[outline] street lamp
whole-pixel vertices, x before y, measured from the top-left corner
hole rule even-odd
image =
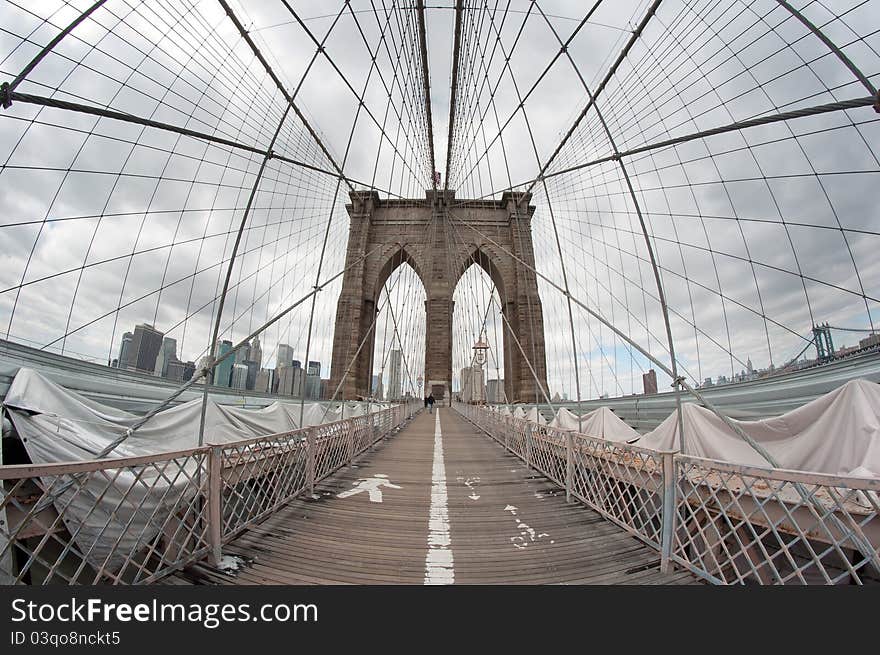
[[[473,347],[474,353],[474,363],[470,377],[471,381],[471,401],[479,403],[485,402],[483,380],[483,365],[486,361],[486,352],[489,347],[481,335]],[[477,372],[479,377],[478,382],[477,379]]]
[[[481,366],[485,363],[486,359],[486,352],[489,348],[488,344],[484,341],[483,342],[482,335],[474,345],[473,350],[475,351],[474,358],[475,363]]]

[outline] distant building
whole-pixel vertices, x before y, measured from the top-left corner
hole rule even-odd
[[[242,363],[248,368],[245,388],[248,390],[255,390],[256,378],[259,371],[259,364],[253,360],[247,360]]]
[[[267,369],[263,368],[257,373],[255,383],[254,390],[263,393],[271,393],[273,385],[274,369]]]
[[[234,357],[230,356],[215,367],[213,384],[216,386],[229,387],[231,383],[231,377],[234,364]],[[233,345],[231,341],[223,340],[218,343],[216,356],[219,358],[232,350]]]
[[[125,332],[122,337],[119,354],[116,366],[122,368],[126,367],[127,358],[133,338],[133,334],[130,332]]]
[[[402,351],[392,349],[389,354],[389,377],[388,400],[397,400],[401,398],[401,369]]]
[[[247,386],[248,367],[243,364],[234,364],[232,369],[231,388],[241,390],[246,390]]]
[[[303,387],[304,373],[298,361],[293,361],[297,366],[289,367],[292,372],[292,383],[291,394],[295,397],[302,397],[303,393]]]
[[[170,363],[178,361],[176,353],[176,339],[168,337],[163,337],[162,346],[157,357],[154,372],[155,375],[161,377],[168,377],[168,367]]]
[[[304,383],[304,397],[308,399],[312,399],[316,400],[320,398],[321,389],[320,384],[320,374],[321,366],[320,362],[314,361],[309,361]]]
[[[258,337],[254,337],[250,349],[250,360],[256,362],[258,369],[258,371],[262,364],[262,351],[260,341]]]
[[[470,367],[465,367],[460,370],[459,384],[460,386],[460,392],[462,401],[466,402],[471,393],[470,386],[470,377],[471,371]]]
[[[504,391],[504,379],[490,379],[487,383],[487,402],[492,403],[506,403]]]
[[[654,369],[650,369],[647,373],[643,374],[643,383],[644,395],[650,395],[657,394],[658,389],[657,384],[656,373]]]
[[[333,394],[334,390],[330,388],[330,379],[320,379],[320,393],[319,400],[330,400]]]
[[[293,358],[293,350],[291,346],[287,344],[279,344],[277,350],[276,365],[276,369],[291,365]]]
[[[276,393],[280,395],[287,396],[293,395],[293,379],[295,370],[290,366],[284,366],[276,368],[276,379],[277,377]]]
[[[164,334],[148,324],[140,324],[135,327],[131,344],[126,354],[127,358],[124,362],[124,368],[152,374],[155,370],[157,358],[162,347]]]
[[[460,376],[461,389],[460,394],[461,400],[466,403],[479,403],[486,400],[486,389],[484,386],[484,379],[482,366],[478,364],[473,365],[461,369]]]
[[[383,379],[383,374],[380,370],[380,373],[374,376],[375,383],[374,384],[373,394],[374,398],[381,400],[384,398]]]
[[[195,371],[195,366],[194,362],[182,362],[175,357],[174,360],[169,362],[166,368],[166,373],[164,377],[175,382],[185,382],[191,379]]]
[[[251,349],[249,343],[244,343],[236,352],[234,358],[234,364],[241,364],[250,359],[250,351]]]

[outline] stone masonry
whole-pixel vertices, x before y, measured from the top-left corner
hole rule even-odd
[[[534,268],[531,221],[535,208],[529,205],[529,194],[505,192],[500,200],[455,200],[453,191],[427,191],[425,200],[381,200],[376,192],[358,191],[350,193],[350,232],[345,266],[364,258],[345,272],[337,307],[332,360],[330,389],[334,391],[351,365],[339,397],[352,400],[368,395],[375,336],[372,332],[354,362],[355,353],[371,327],[382,288],[391,273],[404,262],[410,264],[423,283],[426,293],[426,319],[425,388],[437,398],[452,388],[452,357],[453,293],[460,277],[473,262],[483,267],[496,285],[509,329],[504,332],[504,386],[509,402],[544,400],[535,376],[546,390],[546,365],[542,310],[535,274],[506,253],[505,249]],[[497,247],[460,223],[470,224],[501,247]]]

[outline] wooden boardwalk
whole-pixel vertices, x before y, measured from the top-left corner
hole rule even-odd
[[[386,439],[356,462],[355,468],[342,470],[318,486],[315,498],[298,499],[227,545],[223,554],[239,555],[250,562],[235,575],[223,574],[201,564],[166,581],[171,583],[230,584],[424,584],[429,538],[441,552],[431,556],[438,565],[429,566],[429,579],[460,584],[676,584],[697,582],[689,573],[678,571],[665,575],[659,572],[659,554],[581,504],[566,504],[564,491],[532,471],[448,407],[422,413],[397,434]],[[435,464],[436,414],[440,415],[445,494]]]

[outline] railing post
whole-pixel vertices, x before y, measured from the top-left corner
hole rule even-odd
[[[314,496],[315,492],[316,472],[316,436],[314,428],[308,430],[306,438],[307,459],[306,470],[306,485],[310,496]]]
[[[572,502],[571,495],[574,478],[573,440],[573,430],[566,430],[565,436],[566,446],[566,474],[565,478],[566,500],[567,504]]]
[[[208,449],[207,454],[208,460],[207,520],[209,552],[209,563],[215,567],[219,565],[222,555],[222,488],[223,450],[222,446],[213,446]]]
[[[663,452],[662,457],[663,483],[661,543],[661,558],[660,569],[663,574],[668,572],[672,550],[673,536],[676,508],[675,497],[676,489],[674,452]]]
[[[526,466],[532,469],[532,435],[531,426],[526,422],[524,433],[525,437],[524,439],[525,443],[524,452]]]
[[[507,417],[502,417],[500,424],[502,428],[504,435],[504,442],[505,448],[509,451],[511,451],[510,444],[510,426],[507,420]]]

